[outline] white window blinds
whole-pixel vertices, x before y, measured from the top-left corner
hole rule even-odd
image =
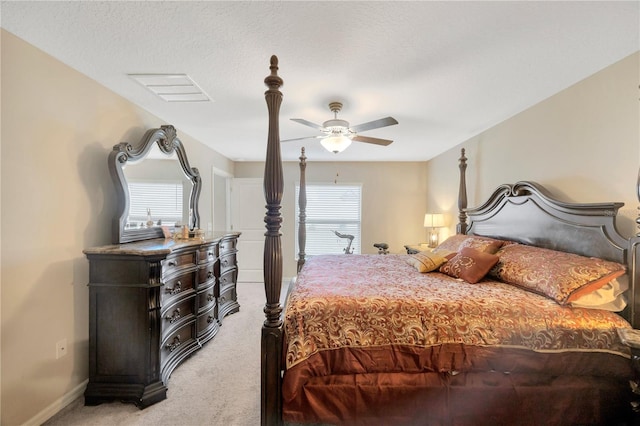
[[[307,183],[306,188],[307,199],[306,212],[306,245],[305,252],[307,256],[322,254],[342,254],[349,243],[349,238],[339,238],[334,231],[355,237],[351,243],[351,249],[354,254],[361,254],[361,198],[362,188],[361,184],[312,184]],[[295,232],[296,254],[299,253],[298,238],[299,206],[297,201],[299,194],[299,184],[296,184],[296,221]]]
[[[183,215],[183,183],[180,181],[147,182],[143,181],[129,181],[128,186],[130,199],[129,214],[127,222],[131,227],[144,226],[148,220],[147,215],[149,208],[151,218],[157,225],[159,220],[161,225],[173,226],[176,222],[181,224]]]

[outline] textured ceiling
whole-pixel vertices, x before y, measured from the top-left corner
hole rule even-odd
[[[333,117],[327,106],[332,100],[345,103],[340,117],[355,125],[390,115],[399,120],[398,125],[361,133],[368,136],[395,140],[388,148],[355,142],[341,154],[326,153],[317,140],[283,143],[283,159],[296,160],[303,145],[311,161],[406,161],[427,160],[640,49],[640,2],[549,2],[222,2],[91,1],[37,2],[1,2],[1,25],[5,29],[46,52],[233,160],[263,160],[267,133],[267,111],[263,93],[271,54],[280,58],[280,74],[284,81],[280,131],[281,139],[316,135],[315,130],[288,120],[299,117],[319,124]],[[128,77],[129,73],[181,73],[188,74],[214,101],[207,103],[167,103]]]

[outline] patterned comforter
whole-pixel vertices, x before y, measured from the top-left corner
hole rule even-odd
[[[419,273],[406,262],[406,255],[324,255],[308,259],[288,297],[284,321],[286,340],[284,349],[287,370],[315,354],[338,349],[355,350],[388,346],[418,349],[447,344],[524,349],[544,353],[570,351],[601,352],[629,357],[629,350],[618,339],[615,328],[631,326],[621,317],[613,312],[559,306],[555,301],[501,282],[485,280],[473,285],[437,272]],[[446,368],[458,368],[454,364]]]

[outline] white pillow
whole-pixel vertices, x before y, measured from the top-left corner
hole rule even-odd
[[[628,283],[627,279],[614,279],[599,289],[582,296],[570,303],[570,306],[595,309],[601,309],[616,312],[622,311],[627,306],[627,299],[624,293],[628,288]]]

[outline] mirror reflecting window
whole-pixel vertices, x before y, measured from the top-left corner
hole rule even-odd
[[[125,228],[160,226],[163,225],[173,227],[177,227],[182,226],[184,205],[183,194],[183,183],[179,181],[164,180],[156,181],[139,180],[127,178],[130,200],[129,213],[125,223]]]
[[[200,177],[197,169],[190,166],[181,141],[176,136],[175,129],[171,126],[164,126],[147,131],[137,147],[124,142],[115,146],[109,158],[110,171],[118,194],[118,214],[114,219],[114,244],[163,237],[162,226],[173,227],[187,225],[190,229],[199,228],[198,200],[200,191]]]

